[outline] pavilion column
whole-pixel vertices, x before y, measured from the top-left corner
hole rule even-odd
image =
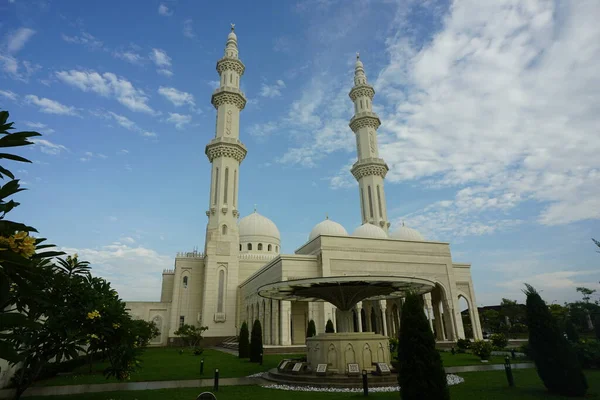
[[[335,332],[338,332],[337,321],[337,308],[334,306],[332,306],[332,320],[334,327]]]
[[[337,311],[338,319],[339,317],[338,324],[338,332],[342,333],[343,332],[353,332],[353,329],[351,329],[352,325],[353,325],[352,310],[347,311],[343,311],[338,309]]]
[[[281,301],[280,327],[281,329],[281,345],[291,345],[291,305],[290,301]]]
[[[358,323],[358,332],[363,332],[362,319],[362,302],[358,302],[356,306],[356,310]]]
[[[445,335],[443,326],[442,321],[442,317],[441,313],[439,309],[439,302],[434,304],[433,310],[434,320],[435,318],[436,338],[438,340],[445,340]]]
[[[447,334],[447,340],[455,340],[456,336],[455,324],[454,317],[453,309],[450,302],[446,299],[442,301],[443,306],[444,320],[445,325]]]
[[[424,295],[424,301],[427,312],[428,321],[432,332],[434,331],[433,324],[433,309],[432,304],[431,293],[427,293],[425,294]]]
[[[279,301],[275,300],[275,301],[271,300],[272,308],[272,344],[275,345],[279,344]]]
[[[388,337],[387,320],[387,305],[385,300],[381,300],[379,303],[380,308],[382,316],[383,334],[386,337]]]

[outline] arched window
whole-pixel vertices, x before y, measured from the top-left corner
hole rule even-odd
[[[225,168],[224,187],[224,204],[227,204],[228,202],[228,183],[229,177],[228,179],[229,171],[228,167]]]
[[[218,295],[217,310],[218,314],[223,312],[224,294],[225,278],[225,273],[224,269],[219,271],[218,290]]]
[[[239,245],[239,250],[242,251],[242,244]]]
[[[185,276],[183,278],[183,287],[186,288],[187,288],[188,284],[188,278],[189,277]]]
[[[237,170],[234,170],[234,174],[233,193],[233,200],[232,202],[234,207],[238,206],[237,205],[236,193],[237,187]]]
[[[232,83],[232,80],[233,76],[234,75],[230,74],[230,83]]]
[[[258,246],[258,250],[260,250],[258,251],[263,250],[263,246],[262,243],[259,243]]]
[[[247,245],[247,250],[252,250],[252,245],[253,244],[249,243]]]
[[[371,186],[368,186],[368,197],[369,205],[370,217],[373,218],[374,216],[373,203]]]
[[[278,252],[278,246],[276,246],[275,249],[276,252]]]
[[[271,252],[272,250],[272,246],[270,243],[268,246],[268,251]]]
[[[380,191],[380,187],[381,186],[377,185],[377,195],[379,214],[380,218],[383,218],[382,205],[381,195]]]
[[[215,179],[214,198],[213,203],[216,204],[217,204],[218,200],[219,182],[219,169],[218,167],[216,168]]]
[[[224,224],[222,227],[222,234],[225,235],[227,234],[227,225]]]

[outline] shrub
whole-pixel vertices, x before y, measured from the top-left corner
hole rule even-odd
[[[482,340],[475,340],[471,346],[471,348],[474,354],[480,357],[481,360],[488,360],[492,352],[493,348],[492,344],[490,342]]]
[[[250,362],[260,362],[263,351],[262,334],[262,330],[261,325],[259,320],[255,320],[252,329],[251,333],[250,352]]]
[[[204,349],[200,347],[196,347],[193,352],[194,355],[197,356],[201,355],[203,353]]]
[[[526,357],[530,358],[532,357],[531,352],[531,348],[529,344],[530,343],[526,343],[522,345],[521,345],[519,349],[520,352],[524,353]]]
[[[426,317],[423,311],[424,307],[422,296],[410,292],[406,297],[402,308],[398,352],[399,367],[398,372],[398,381],[401,388],[400,393],[403,400],[429,399],[448,400],[449,394],[446,377],[440,355],[435,347],[435,340]]]
[[[598,340],[600,340],[600,315],[597,315],[594,319],[594,326],[596,338]]]
[[[329,318],[326,324],[325,332],[328,333],[335,333],[335,331],[333,323]]]
[[[458,339],[456,344],[459,350],[463,350],[463,352],[471,347],[471,342],[468,338],[466,339]]]
[[[390,353],[394,353],[397,351],[398,347],[398,339],[396,338],[391,338],[389,339]]]
[[[565,328],[565,334],[567,335],[567,339],[570,341],[575,343],[579,342],[579,334],[576,327],[571,318],[566,319]]]
[[[600,342],[592,340],[588,341],[584,340],[574,345],[577,355],[578,359],[581,364],[583,368],[600,368]]]
[[[542,299],[537,291],[531,286],[526,284],[525,293],[527,297],[526,305],[527,319],[527,324],[529,328],[529,343],[531,347],[532,356],[539,376],[548,390],[551,392],[565,396],[584,396],[587,391],[588,385],[574,350],[559,328],[557,321],[552,315],[547,305]]]
[[[505,335],[501,333],[496,333],[498,334],[493,334],[490,336],[490,340],[492,344],[492,345],[495,349],[500,350],[504,349],[507,345],[508,344],[508,340],[506,336]]]
[[[240,331],[238,347],[239,358],[248,358],[250,355],[250,351],[249,334],[247,322],[243,322]]]
[[[314,320],[311,319],[308,324],[306,335],[307,339],[309,337],[312,337],[316,335],[316,328]]]

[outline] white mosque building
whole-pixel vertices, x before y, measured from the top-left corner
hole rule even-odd
[[[290,301],[261,297],[258,289],[272,283],[311,278],[362,275],[396,278],[401,277],[424,279],[431,283],[432,290],[424,295],[426,313],[439,341],[452,341],[465,336],[458,300],[463,297],[468,305],[474,338],[481,339],[482,335],[469,263],[454,263],[448,243],[428,241],[416,230],[402,226],[391,232],[383,181],[389,168],[378,153],[377,130],[381,122],[371,108],[375,90],[368,84],[363,64],[358,57],[355,66],[354,84],[349,93],[356,112],[349,125],[356,137],[358,159],[351,170],[359,185],[360,205],[362,224],[349,234],[343,226],[328,219],[317,224],[294,254],[281,254],[281,234],[273,221],[256,212],[239,219],[238,204],[238,187],[241,176],[240,166],[248,151],[240,139],[239,115],[246,105],[245,95],[240,89],[240,80],[246,68],[238,56],[237,37],[232,28],[227,39],[224,55],[217,63],[216,68],[220,76],[220,86],[212,95],[212,104],[217,109],[216,136],[207,144],[205,152],[212,167],[204,252],[181,253],[176,256],[174,268],[163,271],[160,302],[128,302],[127,306],[134,317],[155,322],[162,333],[153,340],[153,345],[167,345],[177,340],[174,332],[183,324],[207,326],[206,343],[216,344],[236,336],[243,322],[251,323],[257,319],[262,322],[263,344],[277,346],[304,345],[308,321],[314,320],[318,333],[324,332],[328,320],[357,332],[374,332],[393,337],[399,333],[402,298],[368,299],[357,303],[349,317],[325,301]]]

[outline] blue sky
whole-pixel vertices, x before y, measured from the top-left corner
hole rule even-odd
[[[0,0],[0,108],[9,110],[19,130],[35,129],[44,134],[37,144],[20,152],[35,163],[12,166],[29,190],[18,195],[22,204],[11,216],[34,226],[54,243],[91,261],[96,273],[109,279],[126,300],[158,300],[162,268],[172,268],[175,252],[203,249],[210,167],[203,148],[213,135],[215,113],[209,99],[218,76],[214,66],[222,54],[231,21],[236,24],[241,59],[247,67],[241,83],[249,102],[241,117],[241,139],[249,149],[240,174],[240,212],[246,216],[255,207],[279,226],[283,251],[290,253],[303,244],[313,226],[328,215],[351,232],[361,223],[357,186],[348,169],[356,158],[354,137],[347,124],[353,109],[348,93],[351,87],[355,51],[360,51],[369,79],[377,91],[374,103],[383,123],[379,131],[380,153],[391,169],[386,180],[388,211],[394,229],[403,220],[431,240],[450,241],[455,262],[471,262],[478,304],[494,304],[504,297],[520,299],[523,281],[539,287],[548,302],[577,299],[576,286],[600,287],[600,257],[590,238],[600,238],[600,112],[600,78],[595,69],[600,63],[600,4],[596,1],[440,1],[342,0],[193,2],[189,1],[100,2]]]

